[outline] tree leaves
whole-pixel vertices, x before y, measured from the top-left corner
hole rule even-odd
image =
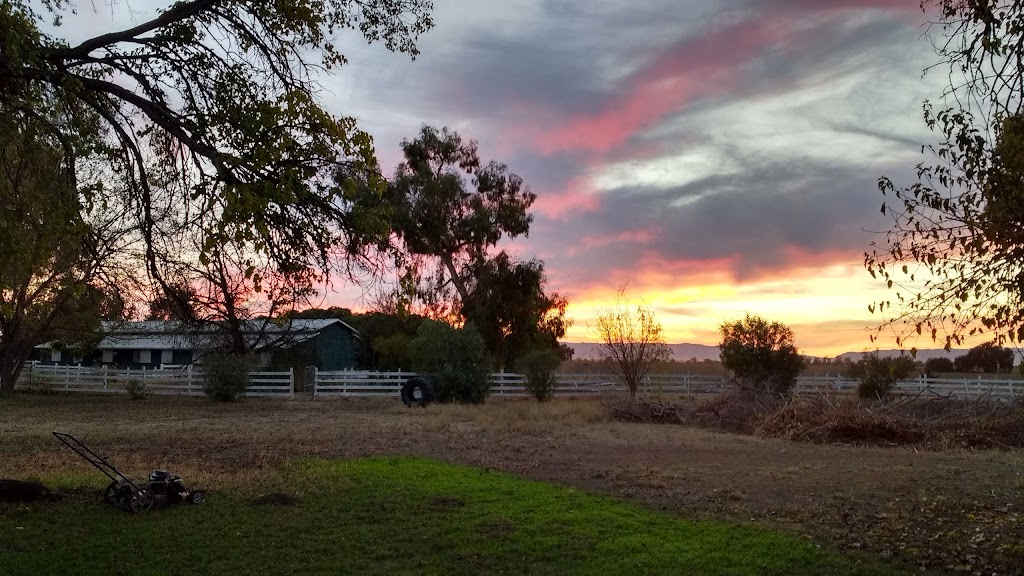
[[[902,305],[878,329],[896,328],[900,335],[921,324],[929,328],[933,339],[943,338],[947,346],[958,344],[984,326],[996,341],[1019,340],[1024,319],[1024,157],[1024,112],[1019,94],[1024,82],[1024,0],[1001,3],[999,12],[992,11],[991,3],[965,0],[926,0],[925,5],[940,6],[942,17],[930,30],[940,58],[956,75],[963,74],[967,81],[948,86],[947,94],[956,106],[938,110],[925,101],[924,119],[929,128],[943,135],[941,145],[922,148],[936,158],[935,164],[920,163],[917,168],[918,182],[901,190],[883,176],[877,184],[883,195],[894,192],[899,207],[886,203],[895,222],[880,250],[865,255],[865,266],[873,277],[884,277],[888,288],[897,290]],[[903,277],[894,279],[889,273],[898,264]],[[902,293],[914,294],[914,298],[904,299]]]
[[[722,338],[720,346],[722,365],[734,374],[735,378],[744,384],[764,391],[782,393],[787,393],[806,364],[793,343],[794,337],[792,330],[782,323],[768,321],[760,317],[748,314],[743,320],[724,322],[720,327]]]
[[[203,229],[203,254],[225,242],[244,243],[273,262],[279,273],[302,277],[327,272],[330,256],[352,223],[343,211],[342,190],[325,184],[341,164],[376,165],[370,136],[356,127],[355,119],[330,115],[318,104],[315,74],[341,65],[344,61],[331,36],[344,29],[357,30],[370,42],[382,41],[387,48],[416,55],[416,39],[432,26],[429,0],[279,0],[271,3],[236,0],[192,0],[177,2],[149,21],[89,39],[73,47],[57,35],[40,32],[42,16],[27,0],[0,4],[0,24],[5,31],[0,46],[0,110],[41,116],[59,141],[78,137],[86,111],[96,116],[114,168],[132,181],[132,213],[142,230],[151,274],[161,276],[156,242],[168,231],[158,220],[165,210],[182,211],[179,223],[194,225],[194,215],[215,214],[215,225]],[[71,121],[49,109],[49,102],[71,103]],[[49,13],[58,16],[70,3],[59,1],[43,3]]]

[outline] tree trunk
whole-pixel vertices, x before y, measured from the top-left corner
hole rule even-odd
[[[451,256],[447,254],[441,254],[440,257],[442,261],[448,270],[451,277],[451,280],[461,298],[463,307],[467,305],[469,300],[468,291],[462,279],[458,274]]]
[[[12,355],[4,355],[0,360],[0,394],[6,395],[13,393],[15,385],[24,365],[24,361],[15,359]]]

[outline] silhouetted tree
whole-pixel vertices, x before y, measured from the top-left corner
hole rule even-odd
[[[370,136],[357,128],[354,118],[330,115],[318,102],[317,72],[334,71],[346,61],[332,35],[339,30],[358,30],[368,42],[382,42],[386,48],[415,55],[417,37],[432,26],[429,0],[277,0],[273,2],[244,2],[233,0],[184,0],[175,2],[150,19],[72,44],[61,33],[62,16],[75,9],[74,2],[17,0],[0,2],[0,113],[37,118],[56,142],[74,142],[86,130],[104,135],[111,161],[131,185],[124,217],[136,220],[152,275],[163,278],[153,242],[169,231],[159,222],[163,208],[216,214],[216,226],[204,230],[202,255],[229,241],[243,241],[280,274],[296,276],[328,271],[328,262],[349,226],[344,190],[332,184],[329,177],[342,164],[376,165]],[[109,200],[105,190],[98,190],[96,201]]]
[[[866,355],[847,369],[847,375],[860,380],[857,390],[859,397],[866,399],[882,399],[890,395],[897,382],[913,375],[916,369],[914,360],[908,356],[886,357],[881,357],[876,353],[871,353]]]
[[[924,370],[929,374],[934,374],[944,372],[951,372],[955,370],[955,368],[953,360],[945,357],[929,358],[924,364]]]
[[[88,154],[86,147],[73,146],[69,148],[50,142],[42,136],[37,122],[14,118],[0,108],[0,393],[11,393],[25,363],[36,345],[51,341],[70,348],[84,348],[97,339],[101,319],[121,317],[124,313],[124,295],[131,287],[119,261],[129,243],[130,230],[123,228],[120,214],[88,202],[92,181],[79,183],[79,153]]]
[[[723,323],[720,327],[722,338],[720,345],[720,356],[723,366],[730,371],[742,386],[758,390],[777,393],[788,393],[807,363],[798,352],[793,342],[793,331],[780,322],[769,322],[757,316],[748,315],[742,320]]]
[[[923,162],[917,166],[917,182],[906,188],[898,188],[888,177],[879,179],[879,189],[893,200],[884,202],[881,210],[894,220],[884,244],[865,254],[865,267],[898,293],[895,303],[888,299],[872,306],[872,310],[887,316],[879,330],[898,324],[901,345],[915,333],[942,342],[947,350],[971,335],[987,331],[996,343],[1024,340],[1024,100],[1020,96],[1024,80],[1024,1],[924,0],[922,7],[939,18],[929,29],[942,64],[949,67],[950,83],[942,97],[952,105],[938,110],[926,101],[923,116],[929,128],[941,134],[942,144],[927,148],[935,163]]]
[[[1014,351],[991,343],[984,343],[973,348],[963,355],[958,357],[954,360],[955,371],[960,372],[1009,373],[1014,365]]]
[[[451,322],[474,322],[496,362],[507,367],[526,350],[539,347],[556,349],[570,322],[565,317],[566,298],[547,291],[543,265],[539,260],[515,261],[504,251],[493,253],[500,240],[527,235],[533,218],[528,210],[536,198],[520,177],[510,172],[505,164],[481,161],[476,141],[466,141],[455,131],[424,126],[416,139],[402,141],[403,158],[384,194],[377,193],[361,173],[342,170],[335,178],[353,192],[352,212],[385,220],[392,233],[396,250],[392,253],[400,273],[395,309],[407,310],[417,302],[426,315]],[[384,249],[373,235],[365,244]]]

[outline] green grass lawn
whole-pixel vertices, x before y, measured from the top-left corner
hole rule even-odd
[[[198,507],[181,506],[139,515],[129,515],[99,502],[91,493],[73,494],[61,502],[24,505],[0,504],[0,574],[7,576],[30,574],[130,575],[201,574],[684,574],[691,575],[760,574],[892,574],[892,567],[866,566],[800,538],[748,527],[715,522],[689,521],[620,501],[495,472],[419,459],[376,458],[347,461],[307,460],[290,465],[274,488],[299,498],[296,506],[256,505],[252,490],[210,493],[208,502]],[[48,478],[48,482],[66,487],[83,484],[82,478]],[[102,485],[97,478],[89,481],[97,492]]]

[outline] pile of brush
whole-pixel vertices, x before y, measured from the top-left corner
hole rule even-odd
[[[968,399],[923,394],[898,396],[883,400],[862,400],[825,390],[810,395],[788,396],[754,393],[749,390],[738,389],[708,400],[687,399],[676,401],[620,400],[607,404],[614,419],[623,421],[690,425],[807,442],[896,445],[923,445],[944,448],[1024,448],[1024,403],[1002,401],[987,397]]]

